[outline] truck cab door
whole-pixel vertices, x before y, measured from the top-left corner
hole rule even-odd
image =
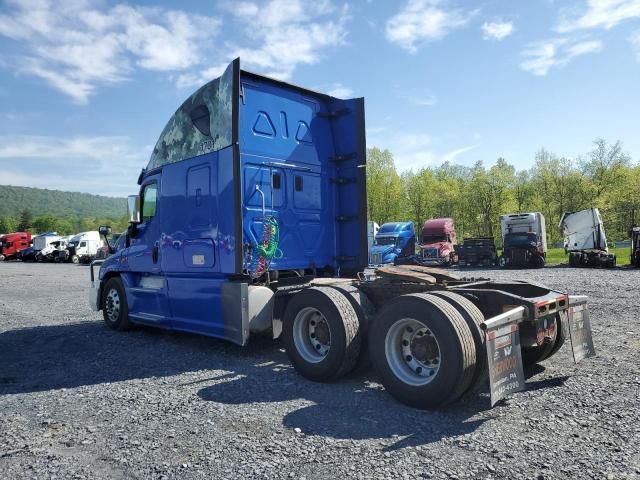
[[[146,179],[141,188],[141,223],[135,226],[131,233],[127,257],[129,272],[125,279],[127,290],[127,298],[129,305],[129,314],[135,322],[157,325],[167,324],[169,318],[166,281],[161,271],[160,252],[160,239],[161,227],[158,212],[160,208],[159,195],[159,187],[160,175],[155,175]]]

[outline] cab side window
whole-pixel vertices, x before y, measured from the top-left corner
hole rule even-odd
[[[149,220],[154,217],[156,212],[157,198],[157,183],[151,183],[153,184],[146,185],[143,192],[142,217],[142,221],[143,223]]]

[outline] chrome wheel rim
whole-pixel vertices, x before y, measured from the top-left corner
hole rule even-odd
[[[108,319],[112,322],[116,322],[119,318],[121,305],[120,299],[118,291],[114,288],[109,290],[106,298],[105,307]]]
[[[438,342],[432,330],[416,319],[404,318],[395,322],[388,331],[385,340],[385,352],[388,365],[396,377],[404,383],[413,386],[421,386],[431,383],[436,377],[441,364],[441,355]]]
[[[295,347],[297,351],[304,360],[310,363],[319,363],[328,355],[331,345],[331,329],[325,317],[320,311],[313,307],[305,307],[298,312],[293,323],[293,338]]]

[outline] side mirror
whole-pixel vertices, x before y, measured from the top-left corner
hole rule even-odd
[[[133,224],[140,224],[140,197],[137,195],[128,196],[127,203],[127,211],[128,221]]]
[[[111,232],[111,227],[109,226],[100,226],[98,230],[100,235],[104,238],[104,241],[107,246],[109,253],[114,253],[111,248],[107,239],[107,237]]]

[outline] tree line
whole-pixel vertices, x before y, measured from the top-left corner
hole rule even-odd
[[[557,243],[563,239],[558,224],[562,213],[596,206],[600,209],[608,238],[614,241],[627,239],[629,227],[640,221],[640,168],[623,149],[621,142],[609,143],[602,139],[593,141],[593,149],[581,158],[573,159],[558,155],[543,148],[535,153],[533,165],[530,169],[518,170],[504,158],[498,158],[490,167],[479,161],[470,167],[445,162],[441,165],[398,173],[392,152],[371,147],[367,152],[367,188],[368,218],[380,224],[392,221],[413,220],[418,228],[429,218],[454,217],[459,238],[474,236],[492,236],[500,243],[500,214],[540,211],[546,218],[548,241]],[[118,214],[127,210],[125,200],[79,194],[58,193],[57,199],[74,208],[96,207],[92,214],[81,212],[63,215],[52,213],[34,215],[30,208],[15,209],[20,214],[0,216],[0,233],[29,230],[33,233],[53,231],[66,235],[96,229],[101,225],[111,225],[114,232],[124,231],[127,226],[127,218]],[[32,195],[39,189],[26,189],[0,186],[13,194]],[[105,214],[105,200],[109,214],[117,208],[118,215]],[[15,205],[25,205],[13,195]],[[7,207],[6,196],[0,201]],[[45,197],[53,191],[43,190]]]
[[[0,234],[21,231],[28,231],[35,234],[52,231],[56,232],[60,235],[69,235],[86,231],[97,230],[100,225],[110,225],[113,232],[120,232],[126,230],[128,224],[126,216],[118,217],[61,217],[53,215],[46,215],[34,216],[30,209],[23,209],[18,216],[6,216],[0,217]]]
[[[529,170],[518,170],[504,158],[499,158],[488,167],[481,160],[469,167],[446,162],[436,167],[425,167],[417,171],[397,172],[392,152],[375,148],[368,149],[367,158],[368,218],[380,224],[391,221],[413,220],[419,230],[428,218],[453,217],[459,238],[477,236],[492,236],[500,243],[500,229],[499,218],[500,214],[540,211],[546,218],[548,241],[559,242],[563,237],[558,225],[562,213],[593,207],[600,209],[608,238],[613,241],[627,239],[629,227],[640,219],[640,168],[623,149],[621,142],[609,143],[602,139],[596,139],[590,152],[576,160],[560,156],[543,148],[535,153],[533,165]]]

